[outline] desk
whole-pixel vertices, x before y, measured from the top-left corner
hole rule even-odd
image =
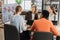
[[[60,25],[56,25],[58,26],[55,26],[59,34],[60,34]]]

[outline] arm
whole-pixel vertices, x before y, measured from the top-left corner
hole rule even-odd
[[[26,31],[27,29],[26,23],[23,23],[23,30]]]
[[[51,23],[51,30],[54,35],[58,36],[58,32],[54,26],[52,22]]]
[[[27,28],[25,20],[22,18],[22,27],[23,31],[27,30]]]
[[[34,31],[35,27],[35,21],[34,21],[31,27],[31,31]]]

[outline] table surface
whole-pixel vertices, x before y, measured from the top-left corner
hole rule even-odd
[[[4,40],[4,27],[0,27],[0,40]],[[60,34],[60,25],[55,25],[56,29],[57,29],[59,34]]]

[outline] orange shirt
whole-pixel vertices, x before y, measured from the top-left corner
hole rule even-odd
[[[44,18],[40,18],[42,19],[36,20],[34,21],[32,27],[31,26],[31,31],[35,31],[34,30],[38,32],[51,32],[55,35],[58,35],[58,33],[56,29],[52,23],[52,22]]]

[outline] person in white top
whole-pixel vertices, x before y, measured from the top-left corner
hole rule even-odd
[[[56,21],[56,14],[53,6],[49,6],[48,10],[50,14],[49,15],[49,20],[54,21]],[[55,24],[54,22],[53,24]],[[52,40],[53,40],[53,39],[52,38]]]
[[[48,10],[50,14],[49,15],[49,20],[54,21],[55,21],[56,17],[56,14],[53,6],[49,6]]]
[[[16,27],[18,30],[20,34],[20,40],[24,40],[24,36],[23,31],[26,31],[27,30],[27,26],[24,19],[23,18],[20,14],[22,13],[22,7],[19,5],[18,5],[15,10],[15,13],[13,17],[12,15],[11,21],[11,25],[17,26]]]

